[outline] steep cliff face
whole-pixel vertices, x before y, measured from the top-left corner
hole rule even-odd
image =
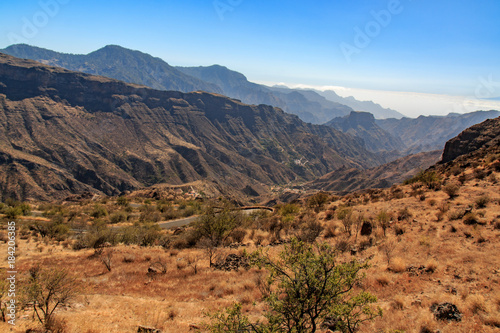
[[[402,141],[398,138],[394,137],[385,131],[376,124],[374,116],[370,113],[366,112],[351,112],[348,116],[335,118],[325,124],[341,131],[363,139],[368,149],[375,152],[384,151],[394,151],[392,150],[402,151],[406,149],[406,148]]]
[[[490,119],[471,127],[465,130],[456,137],[450,140],[446,143],[442,158],[442,163],[450,162],[460,156],[483,149],[487,149],[491,147],[496,147],[500,146],[500,118]]]
[[[10,196],[20,198],[32,197],[42,199],[60,197],[83,190],[99,191],[110,194],[160,183],[179,184],[204,179],[236,191],[250,186],[258,192],[265,191],[265,185],[312,179],[345,165],[362,168],[378,165],[383,161],[376,155],[367,151],[362,141],[343,134],[326,126],[306,124],[295,116],[266,105],[249,106],[223,96],[201,92],[188,93],[159,91],[106,78],[74,72],[0,54],[0,153],[2,173],[0,180],[3,197]]]

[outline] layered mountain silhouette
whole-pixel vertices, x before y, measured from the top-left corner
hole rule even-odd
[[[98,192],[113,195],[129,190],[161,183],[180,184],[203,179],[229,191],[259,194],[266,191],[266,185],[311,180],[342,167],[369,168],[385,162],[380,156],[366,150],[363,140],[347,135],[327,126],[309,124],[277,108],[265,105],[251,106],[220,95],[203,92],[186,93],[156,90],[100,76],[94,76],[0,54],[0,175],[0,190],[2,197],[53,199],[84,191]]]
[[[490,110],[492,111],[480,111],[463,114],[452,113],[446,116],[421,116],[415,119],[410,118],[394,119],[377,119],[376,124],[391,135],[401,140],[407,148],[406,154],[411,154],[425,151],[442,150],[446,142],[457,135],[464,130],[469,127],[487,120],[500,116],[500,111]]]
[[[335,118],[325,124],[345,133],[362,138],[365,142],[366,145],[369,150],[377,152],[386,151],[403,151],[407,148],[400,139],[391,135],[376,124],[373,114],[366,112],[356,112],[352,111],[348,116]]]
[[[176,67],[181,71],[202,80],[218,85],[226,96],[238,99],[245,103],[252,104],[267,104],[282,108],[286,112],[298,115],[304,121],[316,124],[324,123],[332,118],[345,115],[353,110],[349,107],[342,104],[330,101],[315,92],[276,87],[269,87],[249,82],[243,74],[218,65],[206,67]]]
[[[384,108],[380,105],[371,101],[360,101],[351,96],[347,97],[342,97],[333,91],[332,90],[320,91],[315,90],[318,94],[322,96],[331,101],[343,104],[348,106],[354,110],[362,110],[371,113],[378,119],[394,118],[399,119],[404,117],[404,115],[395,110],[388,108]]]
[[[217,93],[223,93],[218,86],[185,74],[170,65],[161,59],[142,52],[130,50],[116,45],[109,45],[86,55],[65,54],[23,44],[9,46],[0,52],[20,58],[30,59],[41,62],[47,65],[61,67],[75,71],[104,76],[131,83],[142,84],[158,90],[171,90],[187,92],[200,90]]]
[[[288,89],[277,87],[269,87],[249,82],[243,74],[231,70],[225,67],[217,65],[206,67],[173,67],[162,60],[141,52],[131,50],[115,45],[110,45],[86,55],[65,54],[23,44],[10,46],[0,51],[16,57],[29,59],[41,62],[45,64],[112,78],[131,83],[142,84],[158,90],[173,90],[187,92],[202,90],[209,92],[220,93],[248,104],[264,104],[278,107],[289,113],[297,114],[304,121],[316,124],[322,124],[336,117],[345,116],[354,110],[347,103],[355,104],[357,110],[364,110],[372,112],[377,118],[385,118],[389,116],[398,118],[403,116],[393,110],[385,109],[371,102],[361,102],[351,98],[344,99],[338,96],[335,101],[328,97],[334,95],[330,92],[323,96],[317,91]]]

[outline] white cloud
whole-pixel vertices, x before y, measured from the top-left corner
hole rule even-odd
[[[420,115],[446,115],[450,113],[465,113],[480,110],[500,110],[500,101],[491,99],[480,99],[473,97],[456,96],[424,93],[388,91],[362,89],[337,86],[316,86],[297,84],[273,83],[266,82],[262,84],[272,85],[276,84],[285,85],[291,88],[306,89],[315,89],[323,91],[328,90],[333,90],[340,96],[345,97],[352,96],[357,99],[362,101],[366,101],[370,100],[386,108],[390,108],[396,110],[409,117],[417,117]]]

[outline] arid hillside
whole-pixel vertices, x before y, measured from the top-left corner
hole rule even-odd
[[[404,184],[385,189],[366,190],[340,197],[323,192],[274,208],[272,212],[255,210],[249,214],[241,214],[228,202],[196,199],[185,190],[172,188],[168,199],[143,198],[138,193],[120,197],[75,198],[76,202],[33,203],[29,205],[10,200],[1,206],[5,221],[16,219],[19,235],[17,258],[20,286],[29,285],[29,269],[40,263],[45,270],[56,272],[66,268],[78,287],[73,298],[57,309],[52,325],[62,332],[136,332],[141,325],[172,332],[206,331],[211,321],[207,315],[238,302],[249,321],[264,320],[263,314],[269,309],[263,299],[267,270],[247,266],[245,254],[259,249],[273,258],[289,245],[290,240],[295,237],[305,242],[326,243],[337,249],[337,264],[357,261],[370,264],[363,272],[366,277],[354,286],[353,292],[367,291],[378,299],[373,305],[383,309],[383,316],[360,324],[358,332],[431,332],[435,333],[498,332],[500,325],[500,254],[498,246],[500,234],[500,146],[486,144],[449,162],[439,164],[417,175]],[[28,309],[20,311],[15,333],[41,326]],[[194,224],[166,229],[165,221],[196,215],[204,217]],[[324,321],[317,331],[326,332],[335,322]],[[205,227],[214,224],[225,227],[215,234]],[[0,251],[7,251],[7,243],[1,243]],[[0,329],[8,329],[8,325],[0,322]]]

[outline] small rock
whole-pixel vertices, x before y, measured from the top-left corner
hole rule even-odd
[[[159,269],[156,268],[151,266],[151,267],[148,268],[148,273],[152,274],[156,274],[160,273]]]
[[[201,329],[198,325],[194,324],[189,324],[189,329],[192,330],[197,330]]]
[[[159,329],[154,328],[150,327],[142,326],[138,326],[138,328],[137,333],[161,333],[163,332]]]
[[[437,320],[457,321],[457,322],[461,321],[462,315],[460,311],[458,309],[454,304],[445,302],[447,303],[435,304],[433,304],[430,308]]]
[[[373,228],[372,223],[368,221],[366,221],[362,224],[361,231],[361,235],[364,236],[370,236],[372,234]]]

